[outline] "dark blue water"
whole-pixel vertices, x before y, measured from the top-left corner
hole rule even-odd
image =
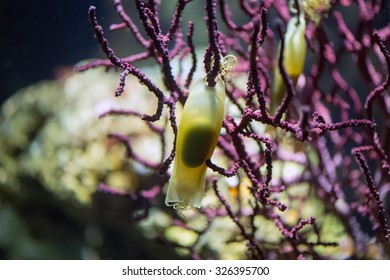
[[[72,66],[82,59],[89,57],[98,48],[88,21],[87,12],[90,5],[100,6],[99,14],[104,16],[105,11],[112,13],[112,1],[96,0],[86,0],[80,1],[76,0],[66,1],[38,0],[17,0],[15,1],[1,1],[0,6],[0,103],[20,88],[40,80],[54,78],[55,74],[62,67]],[[111,9],[104,9],[109,4]]]

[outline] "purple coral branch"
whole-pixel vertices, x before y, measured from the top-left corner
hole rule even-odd
[[[250,22],[247,24],[240,26],[237,25],[233,20],[232,12],[231,11],[225,0],[219,0],[220,11],[221,13],[222,18],[230,30],[235,31],[241,31],[248,32],[253,24]]]
[[[110,48],[107,40],[105,37],[103,29],[99,24],[97,20],[96,13],[96,7],[92,6],[89,9],[88,13],[90,22],[95,32],[96,37],[103,51],[111,62],[114,65],[125,70],[127,65],[119,58],[115,55],[113,50]]]
[[[144,116],[144,115],[134,111],[130,110],[125,110],[111,109],[99,115],[99,118],[101,118],[112,115],[132,116],[134,116],[138,117],[142,119]],[[164,131],[164,129],[159,127],[155,125],[151,122],[146,122],[146,123],[150,129],[154,132],[158,134],[162,134]]]
[[[211,87],[215,86],[216,82],[216,78],[219,74],[220,70],[220,60],[221,58],[219,45],[218,40],[219,36],[219,32],[216,17],[216,0],[208,0],[205,7],[207,15],[206,17],[207,31],[208,29],[209,44],[210,44],[206,51],[204,62],[206,70],[207,76],[206,81],[207,79],[207,84]]]
[[[261,87],[259,76],[257,63],[258,59],[257,60],[258,54],[258,49],[264,41],[266,35],[267,29],[267,11],[263,8],[261,11],[260,18],[256,18],[254,22],[254,28],[252,37],[251,41],[250,62],[250,72],[248,82],[250,81],[248,87],[253,89],[257,96],[259,101],[262,117],[265,121],[269,120],[269,116],[266,109],[266,105],[264,93]],[[249,97],[254,94],[248,88],[248,93]],[[261,30],[259,28],[261,22]]]
[[[187,40],[191,55],[192,63],[192,65],[185,82],[184,86],[187,90],[188,89],[193,77],[196,70],[197,64],[197,59],[195,51],[195,47],[193,41],[193,37],[194,27],[193,22],[189,22],[188,25]]]
[[[280,49],[278,63],[278,67],[287,91],[287,95],[285,95],[281,103],[276,111],[274,118],[275,122],[279,122],[281,120],[283,113],[287,110],[288,106],[291,101],[292,97],[296,95],[294,87],[292,81],[288,75],[285,69],[283,64],[284,58],[284,50],[285,46],[284,37],[281,31],[280,26],[278,26],[278,31],[281,38],[280,45]]]
[[[244,227],[239,220],[239,219],[234,213],[231,208],[231,207],[226,200],[219,192],[216,179],[213,182],[213,187],[214,191],[218,198],[219,199],[226,210],[229,216],[232,220],[237,226],[238,227],[241,234],[246,240],[248,240],[250,247],[254,249],[260,259],[264,259],[265,258],[263,250],[260,247],[255,241],[252,235],[249,235],[246,231]]]
[[[192,1],[193,0],[179,0],[176,5],[176,7],[174,12],[172,21],[168,32],[166,36],[167,36],[168,40],[170,40],[177,31],[177,30],[180,25],[182,17],[182,14],[186,5]]]
[[[346,50],[352,52],[356,52],[360,51],[362,47],[360,43],[356,40],[355,36],[352,33],[348,28],[340,12],[339,11],[335,11],[334,10],[333,15],[337,22],[338,26],[338,30],[343,38],[344,38],[344,43]]]
[[[265,184],[267,187],[269,185],[272,179],[272,154],[275,149],[274,145],[268,138],[260,136],[254,133],[244,132],[242,134],[247,137],[255,140],[259,142],[264,143],[266,147],[265,154],[265,158],[267,169],[267,175],[266,179]]]
[[[325,132],[332,131],[344,128],[353,127],[359,127],[357,126],[366,127],[372,129],[376,128],[376,123],[370,120],[360,119],[362,120],[351,119],[346,121],[329,124],[323,123],[325,122],[322,116],[320,116],[317,112],[313,112],[313,121],[311,124],[314,128],[322,130],[322,132]]]
[[[358,115],[359,114],[360,116],[362,109],[362,105],[359,97],[356,91],[351,87],[348,84],[341,75],[339,71],[336,69],[332,69],[332,74],[331,72],[332,77],[335,81],[335,85],[339,87],[345,92],[347,92],[349,96],[353,103],[353,105]]]
[[[122,0],[114,0],[114,5],[116,9],[117,13],[121,18],[123,22],[123,23],[132,33],[139,43],[145,47],[145,48],[149,48],[150,44],[150,42],[143,37],[143,36],[138,29],[138,28],[124,10],[122,3]],[[118,26],[113,25],[115,26],[111,26],[111,30],[118,28]]]
[[[278,215],[273,211],[272,211],[270,215],[273,220],[275,224],[283,235],[290,239],[298,239],[298,233],[304,226],[309,225],[314,225],[316,220],[313,216],[308,219],[301,219],[297,225],[293,227],[292,227],[290,231],[284,224]]]
[[[89,18],[99,43],[103,51],[110,60],[112,64],[124,70],[120,77],[120,83],[115,93],[117,97],[123,92],[125,84],[125,77],[130,74],[131,74],[138,78],[139,82],[147,87],[150,91],[154,93],[158,100],[158,104],[156,113],[152,116],[144,115],[142,119],[149,121],[157,121],[160,117],[162,112],[164,101],[164,95],[162,91],[143,73],[137,68],[129,64],[116,56],[114,52],[110,47],[107,40],[104,35],[103,29],[97,21],[96,14],[96,8],[92,5],[89,10]]]
[[[241,167],[241,162],[239,161],[233,164],[231,168],[228,170],[225,169],[215,164],[209,159],[207,161],[206,159],[206,164],[209,168],[218,173],[222,175],[227,177],[231,177],[237,174],[237,170]]]
[[[159,168],[161,164],[157,163],[153,163],[146,160],[142,157],[135,153],[134,152],[132,147],[130,138],[126,135],[118,133],[110,133],[107,137],[116,139],[125,145],[127,152],[128,157],[133,159],[144,166],[153,170],[155,170]]]
[[[139,16],[144,27],[146,32],[151,39],[158,56],[161,60],[164,82],[168,89],[173,93],[177,94],[181,97],[183,95],[182,91],[177,84],[173,76],[170,61],[169,52],[167,46],[167,38],[161,33],[161,29],[157,19],[153,13],[141,0],[137,0],[136,4]],[[152,24],[149,23],[152,22]]]
[[[385,58],[388,69],[385,81],[381,84],[377,86],[372,90],[367,98],[364,106],[367,112],[368,117],[371,121],[373,117],[372,114],[372,105],[375,100],[389,87],[390,83],[390,55],[389,51],[385,48],[385,46],[383,42],[377,33],[374,33],[373,36],[376,43],[379,47],[381,51]]]
[[[257,1],[250,1],[240,0],[239,3],[242,10],[251,17],[254,17],[259,11],[259,7],[254,7],[250,5],[252,5]]]
[[[177,127],[175,111],[176,105],[175,101],[172,98],[167,104],[167,105],[169,109],[169,119],[171,126],[172,130],[174,134],[173,146],[170,154],[164,162],[160,168],[159,173],[161,175],[165,173],[166,173],[174,159],[175,155],[176,143],[178,131],[178,127]]]
[[[366,161],[360,151],[356,150],[351,151],[358,161],[360,165],[363,170],[368,187],[371,194],[374,198],[377,204],[378,210],[378,218],[385,237],[388,243],[389,241],[390,244],[390,229],[386,219],[386,213],[384,205],[377,190],[375,186],[371,175],[368,167]]]
[[[92,61],[82,65],[76,66],[75,69],[76,72],[82,72],[92,68],[105,67],[109,68],[116,67],[109,59],[99,59]],[[140,61],[141,61],[147,58],[151,55],[149,51],[145,51],[145,52],[138,53],[122,59],[124,63],[131,64]]]

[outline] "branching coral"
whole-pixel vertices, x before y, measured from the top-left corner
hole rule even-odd
[[[383,1],[342,1],[338,3],[330,1],[293,1],[291,5],[286,1],[262,1],[238,0],[240,11],[233,12],[226,0],[207,0],[205,4],[205,18],[209,44],[204,53],[203,70],[208,86],[214,86],[221,71],[221,58],[232,54],[238,58],[237,67],[230,72],[234,78],[226,84],[226,94],[229,100],[216,151],[205,163],[214,173],[207,177],[208,191],[201,207],[184,216],[177,216],[174,226],[195,232],[197,236],[190,245],[182,245],[176,240],[162,239],[164,244],[186,250],[194,258],[208,257],[207,248],[214,252],[211,257],[224,256],[204,240],[216,228],[217,220],[227,216],[234,224],[237,235],[229,236],[225,245],[236,242],[245,244],[247,258],[388,258],[390,254],[390,236],[385,199],[389,200],[390,110],[388,93],[390,66],[390,55],[386,46],[390,38],[390,24],[377,29],[374,24]],[[198,66],[193,33],[201,31],[191,22],[187,22],[187,32],[184,31],[183,14],[192,3],[187,0],[178,0],[170,25],[165,32],[160,22],[159,12],[164,6],[163,2],[136,0],[136,7],[144,32],[134,22],[125,11],[121,0],[115,0],[114,5],[122,22],[111,26],[112,30],[128,29],[144,48],[142,52],[123,58],[118,57],[111,48],[97,19],[95,6],[89,9],[89,18],[97,39],[108,59],[93,61],[76,69],[82,71],[96,67],[121,69],[116,97],[124,93],[126,76],[133,75],[157,98],[156,113],[147,116],[143,112],[109,111],[110,115],[119,114],[142,118],[161,139],[161,154],[166,157],[158,164],[151,163],[145,158],[132,152],[131,137],[117,134],[111,135],[126,145],[129,157],[149,169],[162,175],[167,183],[171,174],[170,166],[174,160],[179,118],[177,112],[185,103]],[[292,79],[284,62],[291,63],[291,49],[286,52],[285,48],[302,47],[285,41],[283,30],[292,16],[289,11],[299,14],[301,21],[306,20],[305,37],[307,44],[306,64],[302,73]],[[135,66],[137,61],[153,59],[160,68],[164,86],[160,87]],[[271,114],[273,78],[270,74],[274,68],[279,69],[283,85],[281,102]],[[164,186],[160,184],[151,195],[140,195],[148,202],[146,207],[165,207],[157,204],[156,198]],[[349,27],[341,10],[353,9],[358,7],[354,28]],[[183,61],[188,56],[193,64],[186,70],[173,71],[174,63]],[[166,152],[166,130],[173,131],[174,138],[171,152]],[[191,219],[201,219],[206,218],[206,224],[200,229],[191,226]],[[235,23],[236,12],[247,18],[247,22],[242,24]],[[274,48],[280,36],[280,50]],[[369,253],[372,246],[378,254]],[[271,228],[271,234],[266,235],[267,228]],[[216,21],[218,12],[222,22]],[[219,29],[222,23],[226,31]],[[369,228],[362,226],[369,223]]]

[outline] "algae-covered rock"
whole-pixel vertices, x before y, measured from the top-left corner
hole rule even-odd
[[[73,200],[82,204],[89,203],[99,183],[103,183],[131,194],[137,187],[137,180],[130,160],[127,156],[124,145],[116,140],[108,138],[107,135],[114,132],[132,136],[136,143],[138,138],[144,139],[150,137],[149,142],[158,141],[142,121],[133,117],[108,117],[100,119],[99,115],[111,109],[124,109],[152,113],[156,105],[152,95],[132,77],[129,77],[126,90],[123,96],[115,98],[114,93],[118,81],[116,73],[108,73],[100,70],[77,74],[73,74],[62,81],[45,81],[20,90],[2,105],[0,116],[0,188],[9,192],[18,193],[25,182],[26,177],[34,178],[42,183],[46,188],[60,197]],[[155,149],[144,149],[156,163],[162,157]]]

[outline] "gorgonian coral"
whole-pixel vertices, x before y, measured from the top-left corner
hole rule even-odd
[[[141,118],[161,140],[161,162],[155,163],[132,151],[131,136],[111,134],[127,147],[129,156],[136,162],[161,175],[165,183],[137,193],[139,199],[147,201],[145,214],[140,218],[147,219],[149,208],[163,208],[157,197],[166,191],[166,184],[172,175],[172,163],[182,165],[173,170],[173,176],[184,182],[177,191],[183,194],[185,203],[181,205],[178,193],[169,202],[185,213],[176,215],[165,235],[158,239],[166,245],[182,249],[194,258],[212,257],[217,258],[242,257],[259,259],[278,258],[389,258],[390,229],[386,217],[386,203],[389,199],[390,105],[388,93],[390,58],[386,45],[390,37],[390,23],[380,26],[376,19],[384,1],[292,1],[270,0],[266,1],[238,0],[234,13],[227,0],[205,0],[205,19],[209,43],[204,51],[203,64],[198,66],[197,49],[193,40],[194,32],[200,32],[192,22],[183,22],[182,16],[192,3],[188,0],[178,0],[170,24],[167,28],[162,27],[159,14],[165,2],[135,0],[140,26],[127,14],[121,0],[115,0],[114,5],[122,23],[111,25],[111,30],[128,29],[145,51],[121,58],[111,49],[96,15],[96,7],[89,7],[89,18],[100,46],[108,59],[92,61],[76,69],[82,71],[95,67],[120,68],[119,85],[114,94],[118,97],[125,91],[126,76],[133,74],[146,89],[145,93],[155,97],[157,105],[153,114],[113,109],[107,113]],[[191,85],[201,82],[200,105],[211,108],[211,113],[220,110],[212,96],[223,92],[228,99],[216,150],[212,153],[215,130],[219,130],[219,124],[209,131],[203,126],[196,126],[196,133],[178,131],[190,127],[190,119],[214,119],[205,112],[190,114],[184,109],[182,123],[178,130],[182,105],[197,106],[191,98]],[[207,240],[218,234],[219,221],[228,221],[233,222],[233,227],[225,226],[231,234],[223,240],[222,247],[237,246],[237,256],[223,254],[221,247]],[[159,66],[163,85],[157,86],[157,77],[148,77],[135,65],[141,60],[152,60]],[[197,179],[208,182],[206,193],[201,205],[197,189],[199,182],[191,184],[192,168],[208,169],[208,176],[196,175]],[[223,57],[234,55],[237,59],[236,68],[224,72]],[[187,232],[191,239],[188,243],[170,233],[177,229]],[[186,211],[194,194],[197,208]],[[204,78],[194,78],[197,67],[202,68]],[[243,23],[236,23],[237,12],[247,20]],[[167,143],[167,132],[173,133],[172,144]],[[347,22],[343,10],[353,19]],[[214,121],[205,123],[207,127],[213,126]],[[196,219],[204,222],[195,224]]]

